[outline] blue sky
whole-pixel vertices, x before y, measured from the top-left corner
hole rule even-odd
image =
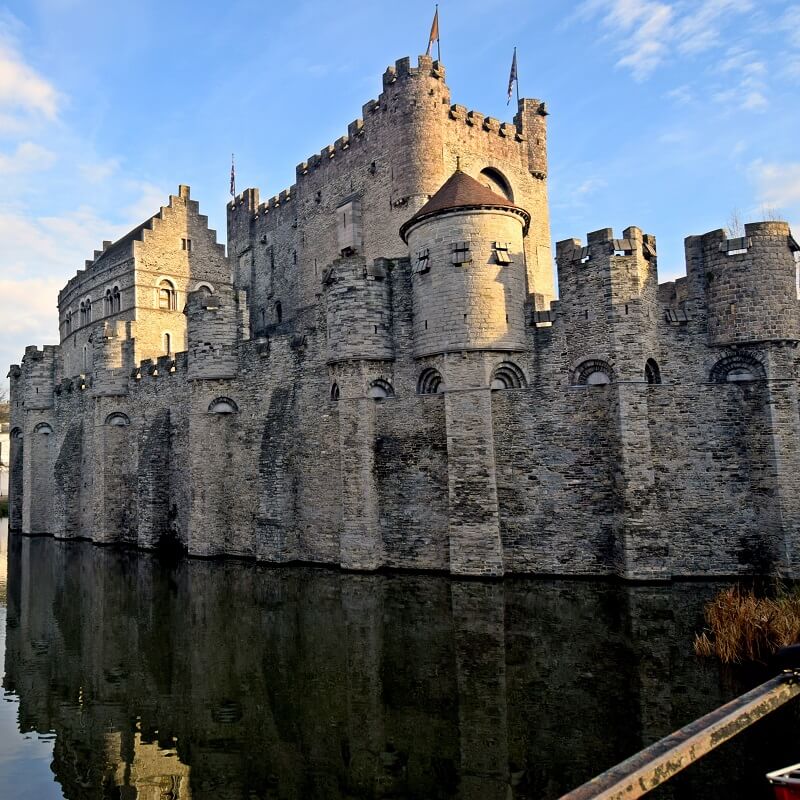
[[[396,58],[424,52],[434,4],[413,0],[402,3],[235,0],[224,3],[142,0],[126,3],[79,0],[27,0],[0,5],[0,363],[18,362],[25,344],[57,341],[56,292],[104,239],[113,239],[155,212],[179,183],[188,183],[223,242],[231,152],[236,152],[238,189],[256,185],[266,197],[293,183],[295,165],[344,133],[365,102],[379,93],[382,73]],[[549,108],[551,218],[554,241],[603,227],[637,225],[658,236],[660,280],[683,274],[682,238],[726,225],[735,210],[745,220],[778,215],[800,226],[800,3],[774,0],[541,0],[444,0],[440,3],[442,54],[454,102],[509,121],[513,113],[505,97],[512,47],[518,46],[521,95],[545,99]]]

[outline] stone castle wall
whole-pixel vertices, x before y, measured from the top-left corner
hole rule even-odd
[[[72,332],[57,346],[27,349],[21,365],[12,367],[12,529],[149,548],[174,545],[198,556],[234,555],[269,562],[321,562],[359,570],[399,567],[488,576],[510,573],[614,574],[633,579],[667,579],[674,575],[779,573],[795,577],[800,569],[799,311],[795,284],[797,245],[785,223],[748,224],[743,239],[730,240],[720,231],[686,239],[687,277],[658,286],[656,238],[632,226],[618,235],[606,228],[556,245],[560,298],[550,304],[546,190],[545,111],[539,101],[522,100],[514,126],[451,105],[441,66],[423,56],[414,69],[403,59],[384,75],[384,91],[336,144],[298,167],[297,185],[262,205],[251,188],[228,205],[228,259],[185,186],[148,222],[102,251],[61,293],[60,310],[118,280],[133,302]],[[457,167],[493,190],[499,203],[440,210],[411,224],[407,246],[398,231]],[[158,285],[165,278],[175,289],[169,309],[160,308]],[[75,367],[84,343],[91,354],[90,368]],[[172,352],[164,352],[164,332],[174,334]]]

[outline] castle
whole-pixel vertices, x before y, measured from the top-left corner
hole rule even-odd
[[[383,91],[337,141],[298,165],[296,184],[265,202],[250,188],[229,202],[227,256],[185,185],[151,218],[115,243],[106,242],[59,293],[60,345],[27,348],[20,366],[11,366],[11,529],[149,548],[172,542],[196,556],[234,555],[269,562],[308,561],[367,571],[385,567],[444,570],[457,575],[496,576],[511,573],[605,575],[648,580],[693,575],[800,574],[800,415],[798,405],[800,318],[796,280],[798,246],[785,222],[749,223],[740,239],[717,231],[686,239],[687,277],[658,285],[656,239],[633,226],[618,234],[606,229],[556,244],[560,299],[555,299],[547,195],[546,110],[541,100],[521,99],[512,124],[452,104],[442,64],[423,55],[416,66],[402,58],[383,75]]]

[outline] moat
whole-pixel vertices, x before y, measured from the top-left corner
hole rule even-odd
[[[693,582],[648,586],[596,581],[508,579],[491,583],[420,574],[350,574],[308,567],[269,568],[246,562],[186,560],[168,565],[150,554],[8,534],[5,518],[0,529],[0,641],[4,638],[4,703],[0,704],[0,797],[29,798],[425,798],[552,799],[644,746],[761,681],[764,676],[699,660],[691,651],[703,603],[722,584]],[[800,708],[790,704],[699,763],[652,797],[768,798],[764,772],[800,761]]]

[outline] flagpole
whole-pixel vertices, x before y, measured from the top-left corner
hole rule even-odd
[[[438,20],[438,2],[435,6],[435,11],[437,18],[437,61],[441,62],[440,39],[440,32]]]
[[[516,45],[514,48],[514,59],[517,66],[517,77],[515,82],[516,86],[516,95],[517,105],[519,109],[520,94],[519,96],[519,80],[518,73],[519,75],[518,64],[516,60]]]

